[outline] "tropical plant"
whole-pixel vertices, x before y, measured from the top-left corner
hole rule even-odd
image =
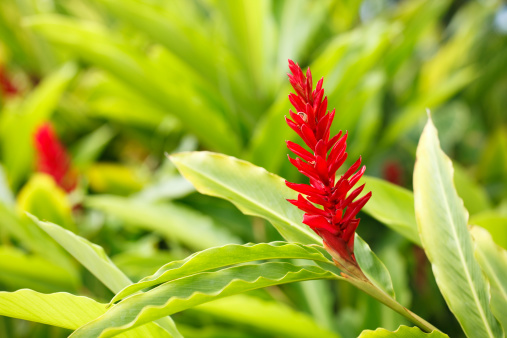
[[[503,337],[507,322],[507,141],[505,113],[506,57],[505,11],[500,2],[404,1],[326,1],[125,0],[120,3],[109,0],[1,1],[0,8],[0,337],[114,336],[152,337],[415,337],[436,336]],[[289,57],[312,69],[313,74],[325,77],[326,98],[322,80],[316,83],[294,63],[289,64],[289,82],[284,77]],[[287,161],[285,143],[298,158]]]

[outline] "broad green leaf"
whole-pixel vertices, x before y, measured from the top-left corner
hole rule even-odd
[[[337,275],[316,266],[298,266],[288,263],[264,263],[256,265],[246,265],[229,268],[214,272],[205,272],[177,279],[166,283],[145,293],[134,295],[125,299],[108,310],[104,315],[75,331],[70,337],[110,337],[135,327],[154,320],[213,300],[269,286],[314,279],[336,279]]]
[[[212,108],[208,103],[203,101],[185,85],[185,78],[176,79],[172,82],[165,77],[167,71],[156,66],[151,60],[128,44],[113,35],[104,27],[95,22],[79,21],[52,14],[38,16],[25,20],[25,24],[51,41],[70,50],[76,55],[104,69],[147,98],[166,110],[177,116],[186,128],[200,137],[203,143],[215,149],[230,153],[236,153],[240,143],[219,111]],[[182,83],[174,83],[178,81]]]
[[[163,235],[169,239],[176,240],[186,245],[195,250],[202,250],[210,247],[224,245],[230,243],[241,243],[240,239],[228,233],[226,229],[216,226],[211,218],[198,212],[198,211],[182,205],[167,202],[162,204],[149,204],[139,200],[135,200],[111,195],[112,196],[100,196],[88,197],[85,201],[85,205],[92,208],[100,210],[106,213],[117,217],[130,225],[145,228],[154,231]]]
[[[287,187],[283,179],[267,171],[248,162],[224,155],[207,152],[190,152],[171,155],[170,158],[185,178],[192,182],[198,191],[204,194],[223,198],[234,204],[245,214],[262,217],[270,221],[282,236],[288,241],[306,244],[321,244],[322,240],[308,227],[302,223],[303,213],[298,209],[287,202],[285,198],[297,198],[297,193]],[[392,286],[388,281],[388,273],[384,265],[380,266],[378,258],[376,258],[367,245],[355,245],[355,254],[360,262],[368,277],[375,279],[375,284],[383,289],[388,294],[392,294]]]
[[[192,311],[204,312],[222,319],[230,323],[237,323],[261,330],[269,334],[284,337],[338,337],[338,334],[324,329],[318,325],[309,315],[299,312],[284,304],[272,301],[268,301],[245,295],[235,295],[202,304],[192,309]]]
[[[372,196],[368,203],[363,207],[363,211],[402,235],[413,242],[420,245],[420,241],[415,217],[414,206],[414,198],[412,192],[399,186],[377,178],[364,176],[359,184],[366,183],[365,191],[372,191]]]
[[[492,310],[496,317],[500,322],[505,330],[507,327],[507,251],[503,249],[495,244],[491,235],[484,228],[473,226],[471,230],[475,245],[475,256],[488,279],[491,286],[491,304]]]
[[[297,194],[286,186],[283,179],[267,171],[248,162],[220,154],[207,152],[190,152],[171,155],[170,158],[184,177],[190,181],[196,188],[201,193],[226,199],[238,207],[243,213],[264,218],[270,221],[282,236],[289,241],[305,244],[322,244],[322,239],[302,223],[303,213],[286,201],[287,198],[297,198]]]
[[[19,193],[17,200],[18,208],[23,211],[33,214],[42,219],[60,224],[66,228],[75,231],[76,227],[72,218],[72,211],[70,203],[64,190],[59,187],[51,176],[41,173],[35,173],[23,187]]]
[[[6,246],[0,246],[0,281],[11,289],[28,288],[32,288],[42,292],[53,292],[61,290],[68,291],[72,291],[77,289],[79,285],[79,280],[76,274],[53,262],[39,255],[28,254],[14,247]]]
[[[106,305],[97,302],[92,299],[81,296],[77,296],[67,293],[60,293],[46,294],[40,293],[27,289],[23,289],[15,292],[0,292],[0,315],[10,317],[61,327],[74,330],[95,319],[106,312]],[[165,337],[172,337],[162,329],[154,325],[145,325],[117,336],[124,338]]]
[[[23,289],[13,292],[0,292],[0,315],[27,320],[70,329],[74,330],[98,317],[106,312],[106,305],[97,302],[92,299],[81,296],[77,296],[67,293],[42,294],[32,290],[27,289]]]
[[[132,283],[126,275],[116,267],[104,251],[102,247],[92,243],[85,239],[52,223],[39,221],[36,217],[30,216],[35,223],[52,237],[56,241],[61,245],[106,286],[115,293]],[[159,325],[176,337],[180,336],[172,320],[168,317],[157,320],[157,324],[153,323],[147,324],[148,328]]]
[[[481,272],[479,265],[473,256],[473,242],[467,227],[468,214],[454,187],[452,163],[448,157],[441,151],[436,130],[430,118],[423,132],[417,150],[417,158],[414,173],[414,194],[416,217],[423,247],[431,263],[437,283],[449,307],[456,317],[467,335],[471,337],[502,337],[503,333],[501,328],[491,312],[489,301],[490,297],[488,284]]]
[[[327,253],[323,248],[316,246],[306,246],[298,243],[276,242],[271,243],[249,244],[241,245],[231,244],[221,247],[211,248],[194,254],[181,261],[174,261],[163,266],[153,275],[144,278],[137,283],[129,286],[117,294],[111,301],[113,303],[126,297],[138,291],[176,279],[192,275],[198,273],[241,263],[271,259],[305,259],[331,263],[331,261],[326,257]]]
[[[12,188],[16,189],[29,170],[34,157],[33,142],[33,133],[39,125],[50,117],[57,105],[62,94],[70,82],[77,72],[77,67],[73,64],[67,63],[50,75],[45,78],[25,100],[20,108],[20,111],[9,111],[4,114],[0,120],[0,137],[2,149],[2,161],[5,166],[6,172]]]
[[[430,333],[426,333],[422,331],[417,327],[408,327],[402,325],[395,331],[389,331],[383,328],[379,328],[374,331],[370,330],[364,330],[358,338],[444,338],[449,336],[438,331],[434,331]]]

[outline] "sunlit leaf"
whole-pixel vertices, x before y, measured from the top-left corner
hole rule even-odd
[[[23,289],[12,293],[6,292],[0,292],[0,315],[10,317],[61,327],[74,330],[91,321],[106,312],[106,305],[97,302],[89,298],[81,296],[77,296],[67,293],[42,294],[28,289]],[[117,337],[130,338],[159,337],[171,337],[168,333],[159,327],[152,325],[145,325],[130,331],[122,334]]]
[[[493,313],[502,325],[504,329],[507,328],[507,251],[501,248],[495,244],[491,235],[486,231],[480,227],[474,226],[471,231],[475,244],[475,255],[483,271],[489,280],[491,287],[491,305]]]
[[[270,243],[251,244],[241,245],[231,244],[221,247],[211,248],[194,254],[181,261],[173,261],[161,267],[154,275],[143,278],[142,280],[126,288],[120,292],[113,298],[111,302],[115,302],[143,289],[164,283],[165,282],[207,271],[236,264],[260,260],[275,259],[305,259],[331,263],[324,249],[317,246],[305,246],[297,243],[275,242]]]
[[[423,247],[432,265],[436,281],[449,307],[456,317],[467,335],[471,337],[479,336],[492,337],[498,337],[503,335],[502,329],[492,314],[490,308],[488,284],[481,272],[479,265],[472,255],[473,249],[472,239],[467,227],[468,213],[456,192],[453,181],[453,171],[451,161],[440,149],[436,130],[430,118],[421,137],[417,151],[417,157],[414,174],[414,193],[416,217]]]
[[[205,272],[177,279],[166,283],[145,293],[134,295],[115,305],[102,316],[74,332],[72,337],[109,337],[164,316],[169,315],[212,300],[269,286],[314,279],[335,279],[337,275],[316,266],[298,266],[288,263],[265,263],[254,265],[246,265],[229,268],[214,272]]]
[[[400,326],[396,331],[389,331],[383,328],[379,328],[374,331],[370,330],[364,330],[358,338],[419,338],[443,338],[448,337],[447,335],[437,331],[434,331],[430,333],[426,333],[422,331],[417,327]]]

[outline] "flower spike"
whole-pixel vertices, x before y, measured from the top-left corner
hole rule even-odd
[[[310,179],[310,184],[298,184],[285,181],[286,185],[299,193],[297,200],[287,200],[305,212],[303,222],[318,234],[323,239],[324,245],[331,254],[339,267],[357,276],[362,274],[354,255],[354,237],[355,231],[360,221],[356,215],[371,197],[371,191],[358,199],[365,185],[351,191],[365,171],[365,166],[361,166],[361,157],[337,180],[335,174],[347,159],[346,142],[348,134],[340,132],[330,138],[330,129],[336,110],[327,111],[327,96],[324,96],[323,77],[318,81],[314,91],[312,77],[309,67],[305,75],[297,63],[289,59],[289,68],[292,74],[288,74],[289,80],[296,93],[289,94],[289,99],[296,112],[290,111],[290,118],[285,117],[287,123],[302,139],[310,151],[292,141],[287,141],[287,148],[298,157],[294,159],[289,156],[289,160],[299,171]]]

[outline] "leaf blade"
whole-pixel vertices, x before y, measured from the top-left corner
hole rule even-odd
[[[111,308],[105,315],[75,331],[70,337],[74,338],[95,336],[100,337],[110,337],[158,318],[216,299],[268,286],[313,279],[334,279],[338,277],[334,274],[316,266],[298,266],[288,263],[265,263],[257,265],[246,265],[225,269],[215,272],[206,272],[168,282],[148,292],[129,297]]]
[[[495,337],[502,336],[502,330],[490,311],[488,287],[477,262],[472,255],[473,251],[472,240],[467,228],[468,214],[454,187],[452,163],[440,148],[436,129],[430,118],[423,132],[417,150],[417,158],[414,173],[414,194],[416,217],[419,231],[423,246],[431,263],[437,283],[449,307],[457,318],[466,334],[470,336],[481,336]]]

